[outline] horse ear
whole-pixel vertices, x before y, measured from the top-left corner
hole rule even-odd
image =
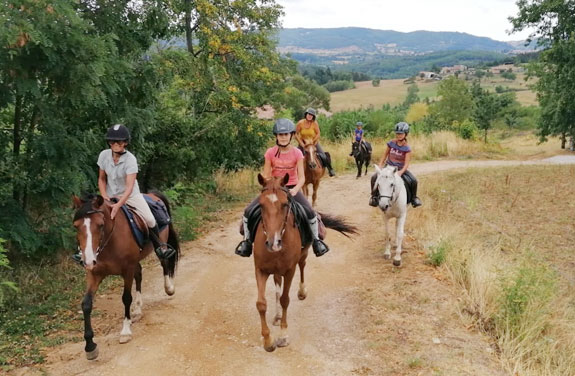
[[[79,209],[83,204],[82,200],[77,196],[75,195],[74,194],[72,198],[73,202],[73,208],[75,209]]]
[[[97,195],[95,201],[96,208],[97,207],[101,207],[104,203],[104,199],[101,195]]]
[[[378,164],[374,164],[375,169],[377,173],[380,173],[381,171],[381,169]]]
[[[263,176],[262,176],[260,172],[258,175],[258,181],[260,185],[265,186],[266,182],[266,181]]]
[[[286,173],[282,179],[281,184],[281,186],[285,186],[288,183],[289,179],[289,174]]]

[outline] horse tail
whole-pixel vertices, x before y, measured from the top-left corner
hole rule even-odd
[[[179,238],[173,224],[173,221],[170,221],[168,228],[169,228],[169,233],[167,242],[176,252],[171,258],[167,259],[168,274],[171,278],[175,275],[175,271],[179,260],[181,257],[181,251],[180,247]],[[168,214],[172,217],[171,211],[171,207],[168,198],[164,194],[158,191],[153,191],[149,192],[160,198],[166,207]]]
[[[349,238],[351,234],[358,234],[358,228],[355,226],[347,222],[345,218],[338,216],[331,215],[329,214],[319,213],[322,222],[326,228],[329,228],[339,232],[345,236]]]

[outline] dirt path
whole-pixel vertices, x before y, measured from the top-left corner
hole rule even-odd
[[[425,257],[410,234],[409,215],[407,219],[404,260],[402,268],[394,268],[382,255],[382,222],[378,210],[368,207],[369,181],[367,176],[357,180],[351,174],[323,180],[319,193],[318,210],[343,215],[361,228],[361,235],[350,240],[330,230],[326,239],[332,250],[322,258],[308,257],[307,276],[308,298],[301,302],[295,297],[297,289],[292,287],[288,318],[290,345],[267,354],[261,346],[259,319],[255,304],[257,294],[252,260],[233,255],[233,249],[241,238],[237,233],[239,211],[224,214],[226,221],[198,240],[184,244],[184,254],[176,279],[176,293],[172,298],[164,295],[160,265],[153,264],[144,271],[144,317],[132,326],[133,340],[124,346],[118,343],[122,311],[120,295],[97,296],[94,312],[106,311],[113,320],[103,324],[98,314],[93,318],[100,355],[96,361],[85,360],[82,342],[52,348],[47,363],[41,368],[51,375],[385,375],[504,375],[503,371],[486,338],[481,334],[464,326],[456,311],[457,291],[440,274],[424,263]],[[453,161],[428,163],[413,166],[412,171],[418,176],[437,171],[462,167],[508,165],[522,163],[495,161]],[[273,289],[270,278],[268,286],[268,307],[273,307]],[[15,374],[38,374],[42,372],[27,368]]]

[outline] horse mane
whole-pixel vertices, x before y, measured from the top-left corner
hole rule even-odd
[[[80,199],[82,203],[82,205],[75,213],[73,220],[75,221],[82,218],[86,217],[89,213],[94,211],[93,204],[94,199],[98,196],[97,195],[90,193],[84,193]]]

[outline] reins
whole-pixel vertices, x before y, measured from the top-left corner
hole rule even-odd
[[[111,238],[113,234],[115,227],[115,220],[112,220],[112,228],[104,242],[102,237],[100,243],[97,248],[95,254],[96,257],[104,250]],[[89,215],[96,213],[101,213],[106,219],[104,211],[100,210],[91,210],[86,212],[86,216]]]
[[[288,200],[288,205],[283,221],[281,231],[281,238],[284,235],[286,228],[289,215],[291,212],[292,202],[293,198],[290,194],[288,189],[282,186],[281,190],[285,192],[287,196]],[[267,236],[267,232],[266,227],[263,216],[262,214],[261,220],[263,231],[266,236]],[[265,188],[261,190],[264,191],[269,190],[269,188]],[[295,220],[294,222],[294,228],[295,226]]]

